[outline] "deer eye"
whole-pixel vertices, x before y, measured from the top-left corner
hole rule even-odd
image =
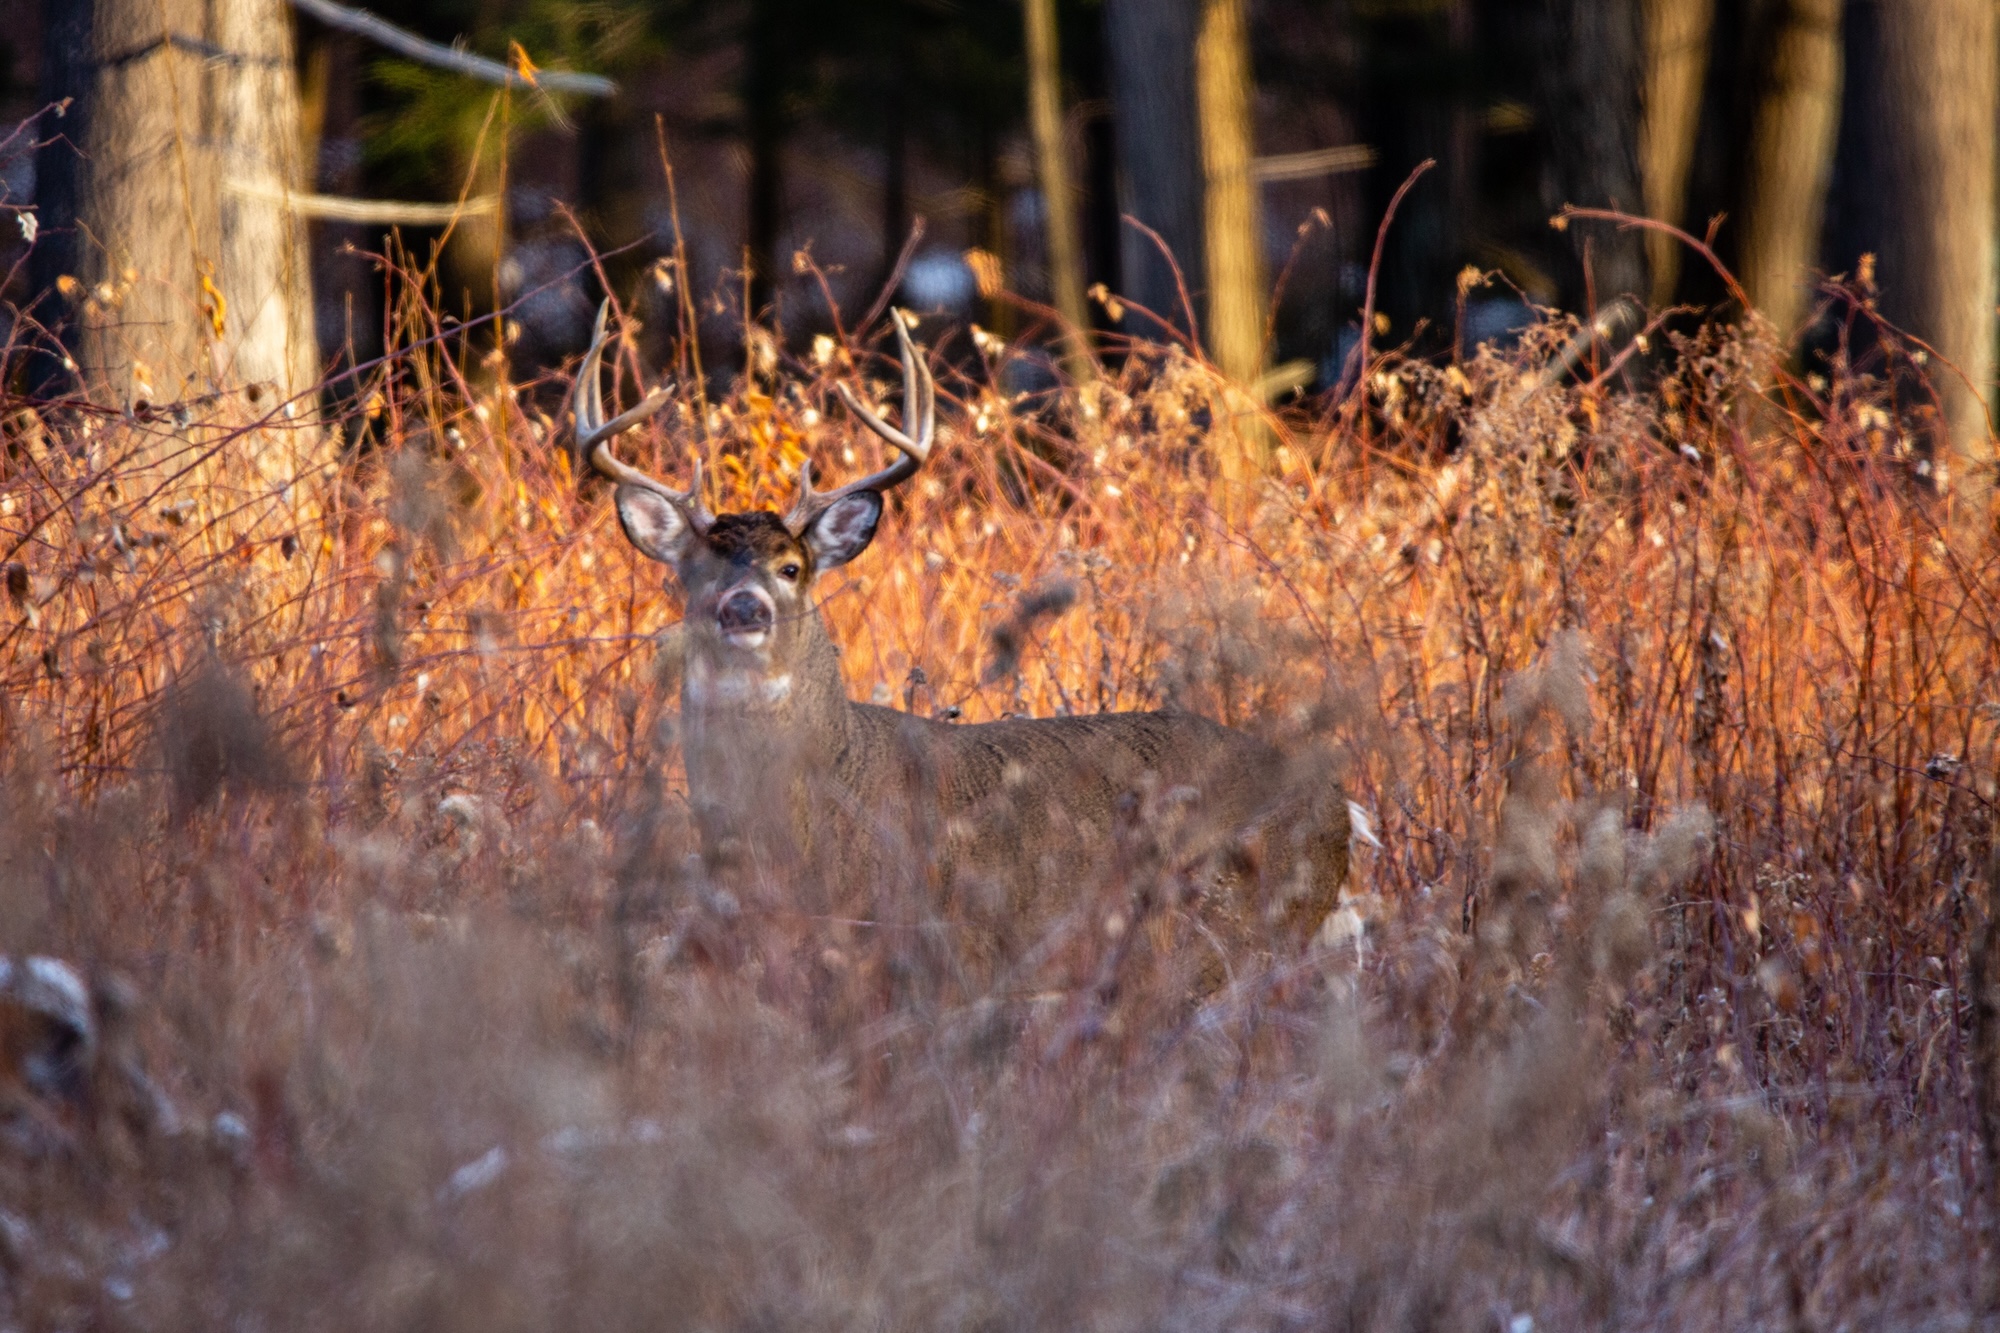
[[[778,573],[779,577],[789,582],[796,581],[802,572],[801,566],[796,562],[788,562],[779,568]]]

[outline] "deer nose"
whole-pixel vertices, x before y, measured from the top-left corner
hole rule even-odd
[[[768,598],[751,589],[738,589],[725,597],[718,606],[716,614],[718,627],[725,634],[751,633],[772,630],[775,618],[774,609]]]

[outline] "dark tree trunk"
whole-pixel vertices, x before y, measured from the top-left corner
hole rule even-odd
[[[911,226],[908,186],[908,147],[907,96],[901,81],[892,79],[884,94],[884,172],[881,205],[882,227],[882,255],[877,283],[877,288],[890,280]],[[907,58],[907,42],[901,44]]]
[[[1451,4],[1415,13],[1394,10],[1371,19],[1365,30],[1370,53],[1360,107],[1363,134],[1379,155],[1369,177],[1362,258],[1369,256],[1375,229],[1397,190],[1421,161],[1432,159],[1440,165],[1404,198],[1389,232],[1378,280],[1377,313],[1388,320],[1392,344],[1411,336],[1419,319],[1432,321],[1431,328],[1449,331],[1456,273],[1466,261],[1469,226],[1474,209],[1477,143],[1463,89],[1473,85],[1471,0],[1455,0]],[[1358,290],[1343,317],[1352,320],[1361,303]]]
[[[1015,327],[1015,309],[1005,297],[1013,262],[1013,251],[1007,217],[1007,187],[1002,177],[999,143],[989,130],[982,138],[977,159],[978,187],[980,196],[979,245],[991,258],[993,269],[981,282],[981,293],[985,300],[985,322],[992,332],[1003,338],[1012,338]]]
[[[1543,0],[1541,16],[1545,31],[1541,49],[1548,54],[1539,72],[1538,115],[1549,150],[1549,204],[1552,212],[1563,204],[1640,211],[1646,203],[1638,161],[1646,42],[1640,0]],[[1624,293],[1642,298],[1650,292],[1642,233],[1592,223],[1575,225],[1567,230],[1579,262],[1557,276],[1565,307],[1582,311],[1589,292],[1600,305]],[[1588,250],[1589,273],[1581,262]]]
[[[1104,12],[1116,125],[1117,185],[1121,209],[1158,233],[1172,253],[1172,265],[1149,237],[1129,226],[1123,228],[1120,243],[1121,292],[1184,330],[1188,327],[1173,271],[1176,264],[1191,291],[1201,289],[1205,262],[1202,241],[1202,180],[1194,79],[1194,53],[1199,13],[1196,0],[1106,0]],[[1162,330],[1141,315],[1126,320],[1128,334],[1157,338]]]
[[[31,290],[39,297],[33,316],[54,330],[66,315],[56,294],[57,278],[78,273],[80,248],[77,224],[83,146],[88,140],[91,101],[89,97],[95,6],[75,0],[43,0],[44,42],[39,100],[45,105],[68,102],[65,115],[44,114],[38,132],[43,142],[36,156],[36,209],[42,233],[30,257]],[[39,350],[29,367],[29,391],[43,395],[59,394],[76,386],[53,348]]]
[[[319,346],[343,368],[380,353],[381,281],[371,262],[360,255],[382,245],[384,228],[323,220],[314,224],[313,273]],[[358,36],[324,29],[313,51],[314,86],[306,106],[308,122],[306,176],[319,192],[350,197],[361,193],[363,138],[360,89],[367,52]],[[356,387],[351,381],[338,391],[351,392]]]
[[[789,81],[786,54],[786,16],[783,0],[755,0],[750,7],[743,98],[750,162],[747,207],[747,261],[750,271],[750,309],[744,312],[746,321],[759,320],[773,302],[778,272],[777,247],[782,226],[783,156],[787,127],[784,106]]]
[[[1102,283],[1110,292],[1121,289],[1121,236],[1123,229],[1117,197],[1116,140],[1114,123],[1109,115],[1099,114],[1090,119],[1084,128],[1085,166],[1085,223],[1086,277],[1093,284]]]
[[[1087,28],[1070,63],[1080,96],[1091,111],[1082,128],[1084,162],[1082,171],[1083,219],[1086,282],[1102,285],[1111,292],[1122,292],[1121,247],[1124,228],[1120,218],[1116,117],[1110,103],[1111,90],[1105,24],[1100,13],[1098,21]],[[1092,319],[1100,328],[1113,329],[1103,311],[1093,304]]]

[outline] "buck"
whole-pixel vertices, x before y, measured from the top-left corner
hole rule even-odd
[[[812,596],[816,578],[861,556],[877,532],[888,492],[918,474],[932,452],[936,421],[935,383],[897,314],[904,394],[901,430],[887,423],[840,383],[836,387],[848,411],[895,452],[886,468],[831,490],[815,490],[810,462],[800,466],[796,501],[787,512],[710,513],[697,460],[682,491],[618,460],[609,442],[667,404],[664,388],[607,421],[599,371],[607,338],[602,310],[575,389],[575,441],[594,469],[616,484],[615,511],[632,546],[672,570],[684,600],[681,735],[691,806],[711,865],[780,855],[864,894],[896,866],[926,860],[956,909],[983,920],[989,942],[1008,938],[1056,887],[1084,884],[1123,816],[1129,824],[1143,790],[1172,809],[1171,857],[1217,915],[1295,936],[1311,933],[1334,907],[1346,872],[1348,819],[1344,796],[1330,781],[1299,784],[1273,746],[1197,715],[1162,710],[955,725],[848,699],[836,648]]]

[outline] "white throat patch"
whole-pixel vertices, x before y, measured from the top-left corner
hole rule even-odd
[[[689,704],[700,707],[759,703],[772,706],[789,698],[794,687],[791,673],[772,675],[748,667],[731,667],[718,671],[710,664],[697,659],[689,663],[683,682],[683,696]]]

